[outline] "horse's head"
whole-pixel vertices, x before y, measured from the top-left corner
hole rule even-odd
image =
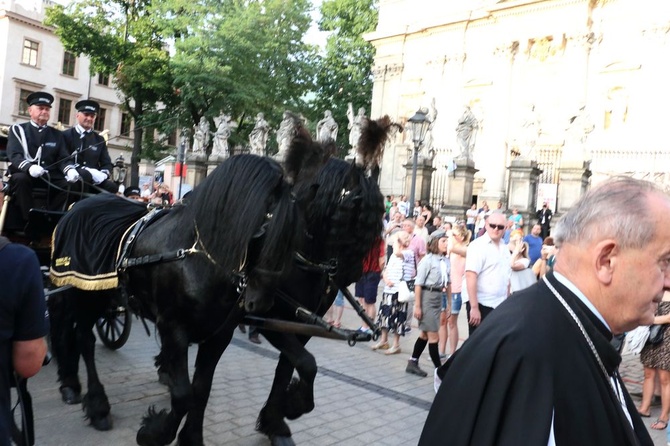
[[[261,313],[267,311],[273,304],[273,291],[284,275],[290,271],[293,256],[303,240],[303,220],[304,210],[309,207],[316,194],[315,176],[330,154],[332,147],[322,145],[313,141],[306,129],[299,127],[287,152],[284,162],[284,172],[273,191],[266,196],[265,205],[267,211],[260,227],[252,239],[249,248],[250,267],[248,271],[248,282],[245,300],[246,311],[252,313]],[[293,190],[293,185],[297,183],[308,185],[304,194],[296,195]]]
[[[392,131],[397,130],[397,126],[387,117],[372,121],[368,120],[363,127],[355,162],[350,163],[332,158],[322,167],[317,176],[318,189],[310,206],[305,212],[307,238],[303,248],[305,256],[315,263],[326,264],[335,261],[337,265],[336,282],[341,286],[345,286],[359,278],[362,270],[362,261],[374,242],[381,235],[384,209],[383,198],[377,184],[376,174],[385,143]],[[298,190],[304,188],[299,185]]]

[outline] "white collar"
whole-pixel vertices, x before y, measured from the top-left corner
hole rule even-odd
[[[75,126],[75,130],[80,134],[85,133],[89,133],[93,130],[85,130],[81,125],[77,123]]]
[[[577,296],[587,307],[607,328],[611,333],[611,329],[601,314],[596,308],[582,292],[568,279],[566,277],[555,271],[554,270],[554,275],[558,281],[562,284]]]

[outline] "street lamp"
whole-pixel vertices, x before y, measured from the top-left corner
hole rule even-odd
[[[415,195],[418,157],[418,153],[423,143],[431,122],[426,111],[422,108],[421,108],[408,120],[412,134],[412,138],[414,146],[413,156],[411,189],[409,206],[412,210],[415,204]]]

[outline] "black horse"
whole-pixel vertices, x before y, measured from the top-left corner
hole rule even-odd
[[[331,305],[338,290],[344,288],[361,277],[363,260],[375,243],[380,241],[384,208],[383,197],[377,185],[378,162],[389,133],[398,127],[387,117],[374,121],[368,121],[363,129],[356,162],[351,164],[341,160],[330,159],[317,176],[318,189],[315,197],[305,214],[305,239],[302,249],[296,257],[291,274],[284,280],[275,296],[275,304],[266,316],[286,320],[295,320],[297,305],[322,316]],[[317,371],[316,359],[304,348],[309,336],[272,331],[261,328],[261,332],[275,348],[281,352],[270,394],[257,420],[257,430],[267,435],[274,445],[292,445],[291,432],[283,418],[294,419],[314,409],[313,386]],[[306,184],[297,184],[296,188],[299,192]],[[294,369],[298,372],[298,378],[293,378]]]
[[[184,203],[177,205],[137,235],[126,262],[119,265],[135,265],[124,270],[120,280],[130,296],[129,303],[136,314],[155,322],[161,341],[161,355],[165,360],[163,369],[170,382],[171,410],[157,413],[151,407],[136,438],[140,445],[167,445],[175,439],[181,421],[186,414],[186,421],[179,434],[179,444],[201,445],[203,416],[211,388],[214,370],[243,312],[262,312],[273,306],[271,290],[283,277],[300,240],[301,224],[300,200],[292,193],[291,183],[308,184],[324,160],[321,146],[290,148],[291,161],[285,167],[286,175],[278,163],[268,158],[247,155],[233,156],[216,169],[195,189]],[[77,374],[77,357],[80,352],[88,373],[88,393],[84,398],[84,411],[94,427],[101,430],[111,429],[110,406],[95,368],[93,325],[107,307],[117,290],[90,291],[71,289],[55,302],[63,307],[51,310],[60,316],[51,321],[61,386],[76,396],[81,387]],[[66,227],[78,219],[78,207],[95,205],[96,196],[76,205],[58,225]],[[187,352],[190,343],[199,344],[192,384],[189,379]],[[74,321],[62,316],[72,314]]]

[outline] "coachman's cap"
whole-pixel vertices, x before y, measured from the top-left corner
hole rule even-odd
[[[51,94],[44,92],[34,92],[27,96],[26,101],[30,106],[35,105],[42,105],[51,107],[54,100],[54,98]]]
[[[90,100],[81,100],[75,104],[75,107],[78,112],[85,113],[98,114],[100,106],[96,101]]]
[[[124,189],[124,196],[129,198],[133,196],[138,196],[138,198],[141,194],[140,188],[136,186],[130,186]]]

